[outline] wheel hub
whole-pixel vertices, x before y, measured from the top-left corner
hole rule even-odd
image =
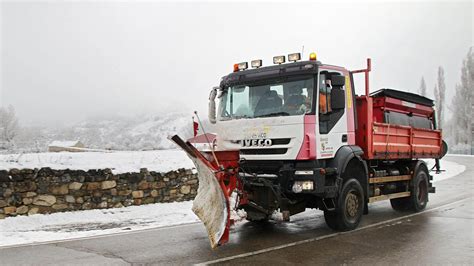
[[[420,204],[424,204],[426,200],[427,194],[426,187],[426,183],[424,183],[423,181],[419,183],[417,189],[417,197],[418,201]]]
[[[357,214],[359,207],[359,202],[358,198],[355,194],[351,193],[349,193],[346,198],[346,206],[347,214],[351,217],[355,217]]]

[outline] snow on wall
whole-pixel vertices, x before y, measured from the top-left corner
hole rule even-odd
[[[192,161],[180,150],[161,150],[157,151],[129,151],[72,153],[68,152],[50,153],[2,154],[0,154],[0,170],[6,170],[15,168],[20,169],[27,168],[32,169],[36,168],[49,167],[53,169],[71,169],[80,170],[101,169],[110,168],[114,174],[133,172],[139,172],[141,168],[146,168],[150,171],[165,172],[181,168],[190,169],[194,167]]]

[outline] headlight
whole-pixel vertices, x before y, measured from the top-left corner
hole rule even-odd
[[[303,191],[301,190],[303,190],[301,185],[295,182],[292,187],[292,191],[295,193],[299,193]]]
[[[303,191],[310,191],[314,190],[314,182],[309,180],[305,180],[307,181],[295,181],[292,187],[292,191],[295,193],[299,193]]]

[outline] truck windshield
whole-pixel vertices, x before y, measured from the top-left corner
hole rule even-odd
[[[222,91],[218,112],[219,120],[225,120],[247,118],[267,117],[276,116],[287,116],[302,115],[311,112],[312,108],[313,88],[313,77],[302,79],[292,81],[278,82],[266,84],[250,85],[240,85],[232,86]]]

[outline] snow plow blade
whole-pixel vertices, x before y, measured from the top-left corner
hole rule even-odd
[[[213,249],[228,242],[230,225],[231,224],[230,215],[229,197],[237,185],[238,151],[222,152],[214,152],[218,162],[214,161],[214,156],[210,153],[204,152],[202,153],[198,150],[189,142],[185,142],[179,136],[175,135],[170,139],[185,151],[196,167],[199,183],[197,194],[193,202],[192,210],[204,224],[207,231],[211,246]]]

